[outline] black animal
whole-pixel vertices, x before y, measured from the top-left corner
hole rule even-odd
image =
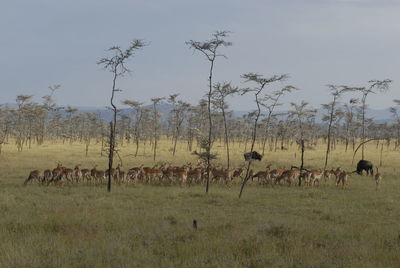
[[[252,159],[261,161],[261,160],[263,156],[257,152],[255,151],[250,152],[244,153],[244,158],[247,162],[248,161]]]
[[[360,160],[357,165],[357,169],[356,172],[360,175],[362,175],[363,170],[365,170],[368,176],[369,175],[373,175],[373,165],[370,161],[364,160]]]

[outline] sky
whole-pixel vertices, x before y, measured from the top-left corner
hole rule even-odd
[[[126,99],[149,103],[151,98],[168,96],[179,92],[180,98],[194,105],[206,94],[209,64],[204,56],[189,49],[185,42],[189,40],[206,41],[215,30],[227,30],[231,32],[227,40],[234,44],[230,47],[220,49],[228,58],[218,58],[215,63],[214,82],[229,82],[239,87],[248,87],[240,76],[245,73],[254,72],[268,77],[277,74],[289,74],[291,78],[283,83],[274,84],[267,88],[266,93],[288,85],[297,86],[300,90],[282,98],[283,108],[287,108],[290,102],[308,101],[315,108],[331,100],[326,84],[344,85],[362,87],[370,80],[391,78],[393,82],[388,93],[370,96],[368,102],[371,108],[382,109],[393,106],[392,99],[400,99],[400,1],[396,0],[206,0],[199,1],[181,0],[56,0],[3,0],[0,11],[0,103],[13,103],[18,94],[34,95],[34,101],[41,102],[41,97],[49,93],[48,86],[60,84],[61,88],[54,95],[57,104],[67,106],[103,107],[109,105],[112,81],[112,75],[96,64],[98,60],[109,55],[106,49],[117,44],[125,49],[133,39],[142,39],[148,44],[128,61],[127,66],[134,72],[117,80],[117,85],[122,91],[117,94],[117,104]],[[255,107],[253,99],[249,96],[229,98],[230,108],[236,110],[249,110]],[[345,96],[344,101],[353,96]]]

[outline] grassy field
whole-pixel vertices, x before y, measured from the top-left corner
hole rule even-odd
[[[316,187],[261,186],[254,183],[246,187],[243,199],[238,199],[239,185],[211,185],[210,193],[206,195],[202,186],[186,187],[145,185],[113,186],[112,193],[107,193],[105,186],[77,185],[63,186],[40,186],[34,183],[25,187],[21,185],[31,169],[53,168],[58,161],[71,168],[76,164],[91,168],[95,163],[105,168],[107,160],[99,156],[100,146],[90,147],[89,157],[85,157],[83,144],[48,144],[18,153],[12,144],[4,146],[0,160],[0,267],[267,267],[400,267],[400,196],[398,176],[399,152],[384,150],[382,172],[384,177],[380,190],[375,192],[375,182],[371,177],[352,175],[345,189],[335,187],[333,181]],[[294,148],[290,151],[268,152],[261,163],[257,163],[255,169],[261,169],[270,163],[275,167],[288,167],[299,162],[298,151],[296,160]],[[196,161],[194,157],[180,148],[175,158],[171,157],[170,142],[164,141],[160,147],[159,159],[177,164]],[[147,155],[136,158],[129,156],[134,150],[132,145],[121,148],[125,169],[142,164],[153,165],[149,147]],[[355,165],[351,165],[352,152],[345,153],[340,146],[332,154],[329,167],[340,166],[346,170],[353,171]],[[316,150],[306,151],[306,166],[314,168],[323,168],[324,147],[320,145]],[[379,151],[372,143],[367,149],[366,158],[379,164]],[[236,146],[232,157],[235,166],[241,163],[243,147]],[[191,223],[196,218],[199,229],[194,230]],[[219,154],[224,157],[223,147],[218,145]]]

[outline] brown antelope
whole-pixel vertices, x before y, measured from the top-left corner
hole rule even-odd
[[[190,168],[189,166],[185,166],[181,167],[178,167],[178,168],[174,170],[174,174],[178,181],[180,185],[186,184],[188,181],[188,179]]]
[[[324,170],[323,175],[325,182],[328,181],[330,181],[331,177],[334,173],[335,172],[331,169],[332,170]]]
[[[151,182],[156,179],[157,179],[161,182],[162,181],[163,173],[161,168],[152,167],[143,167],[142,170],[143,175],[146,182]]]
[[[69,168],[64,168],[62,172],[61,177],[63,179],[65,179],[70,182],[73,182],[73,176],[74,170]]]
[[[82,179],[86,179],[87,183],[89,180],[90,182],[91,174],[89,169],[82,169],[81,171],[82,175]]]
[[[95,178],[97,169],[97,165],[95,165],[90,171],[90,176],[94,178]]]
[[[91,177],[93,178],[96,183],[100,182],[100,184],[102,180],[105,179],[105,172],[101,170],[97,170],[97,165],[95,165],[93,169],[90,172]]]
[[[61,163],[58,163],[56,168],[53,169],[51,173],[52,174],[52,178],[46,182],[49,184],[56,181],[60,181],[65,167],[63,167]]]
[[[256,173],[256,174],[252,176],[252,181],[255,178],[257,178],[259,182],[267,184],[268,183],[269,185],[270,181],[270,177],[271,178],[270,174],[270,170],[268,169],[264,171],[260,171]]]
[[[289,185],[290,186],[295,180],[299,178],[300,174],[300,170],[298,169],[292,169],[290,170],[286,170],[277,178],[275,183],[278,182],[279,184],[281,180],[286,181]]]
[[[129,169],[126,175],[126,180],[129,181],[136,182],[138,181],[141,174],[142,166],[138,167],[136,167]]]
[[[116,173],[117,181],[118,183],[122,183],[125,182],[126,177],[125,172],[121,170],[122,165],[118,164],[117,168],[116,166],[117,175]]]
[[[43,183],[45,183],[49,181],[51,179],[53,175],[51,170],[50,169],[46,169],[43,173]]]
[[[310,185],[311,181],[311,174],[306,170],[301,170],[299,178],[299,183],[302,184],[300,183],[304,182],[304,185]]]
[[[336,177],[336,186],[337,186],[341,183],[342,183],[342,187],[344,187],[346,185],[348,177],[348,173],[340,168],[339,169],[338,167],[334,173]]]
[[[236,168],[233,173],[232,177],[232,181],[236,180],[235,179],[240,177],[243,171],[243,168]]]
[[[164,177],[167,176],[168,180],[171,182],[175,179],[181,184],[185,184],[187,181],[189,174],[190,167],[188,166],[179,167],[177,166],[171,166],[173,167],[164,168],[162,172]]]
[[[163,174],[162,177],[164,179],[168,179],[166,180],[170,183],[172,183],[174,175],[174,168],[172,166],[169,166],[161,168]]]
[[[188,172],[188,180],[190,184],[193,180],[194,183],[201,183],[203,178],[204,170],[204,168],[198,167],[191,169]]]
[[[320,182],[321,177],[322,179],[323,173],[321,171],[317,170],[312,170],[307,172],[309,177],[309,185],[313,186],[314,185],[318,182],[318,186]]]
[[[73,175],[76,181],[77,182],[79,183],[82,179],[83,178],[83,174],[80,168],[80,165],[76,165],[74,169]]]
[[[30,172],[28,178],[24,181],[24,185],[25,185],[30,181],[34,179],[38,180],[38,182],[40,182],[43,176],[43,173],[41,171],[37,170],[34,170]]]
[[[234,170],[222,169],[212,168],[211,171],[211,175],[212,181],[218,181],[222,182],[226,184],[231,181],[233,176]]]
[[[376,183],[376,190],[378,190],[380,183],[382,179],[382,176],[380,172],[378,167],[376,167],[375,181]]]
[[[275,182],[276,185],[277,180],[283,173],[284,171],[285,173],[286,169],[278,168],[279,169],[275,169],[271,171],[270,172],[270,179]]]
[[[116,168],[112,168],[110,173],[109,169],[108,168],[105,172],[105,176],[108,178],[109,175],[111,175],[111,177],[115,182],[117,179],[118,172]]]

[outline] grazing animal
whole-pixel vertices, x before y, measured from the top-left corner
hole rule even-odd
[[[236,168],[232,176],[232,180],[238,177],[240,177],[241,173],[242,175],[243,169],[244,168]]]
[[[138,167],[136,167],[129,169],[126,175],[126,180],[132,182],[136,182],[138,181],[141,174],[141,172],[142,166]]]
[[[294,181],[300,177],[300,170],[298,169],[293,169],[289,170],[285,170],[280,176],[276,178],[275,183],[280,183],[283,179],[283,181],[288,183],[290,187],[290,185],[295,182]]]
[[[121,169],[122,166],[119,163],[117,167],[116,166],[117,175],[116,173],[117,179],[117,183],[119,183],[119,184],[123,182],[125,182],[126,178],[126,175],[124,171],[122,170]]]
[[[334,173],[334,171],[332,170],[324,170],[323,175],[323,176],[325,180],[325,181],[329,181],[331,177]]]
[[[69,168],[64,168],[61,175],[61,179],[64,179],[64,177],[67,181],[72,182],[73,180],[73,174],[74,170]]]
[[[191,169],[189,170],[188,175],[189,182],[200,183],[202,180],[204,172],[204,168],[196,167],[198,168]]]
[[[74,169],[74,174],[73,174],[76,181],[76,182],[80,182],[82,180],[83,176],[82,172],[80,168],[80,165],[76,165]]]
[[[43,174],[43,183],[47,182],[51,179],[53,175],[52,176],[52,171],[50,169],[46,169]]]
[[[221,169],[217,168],[213,168],[212,167],[211,172],[212,181],[219,181],[226,184],[232,180],[233,174],[235,170]]]
[[[334,173],[336,177],[336,186],[337,186],[341,183],[342,183],[342,187],[344,187],[346,185],[348,177],[348,173],[346,171],[342,170],[339,168],[338,167]]]
[[[282,173],[286,171],[286,169],[278,168],[279,169],[275,169],[269,172],[269,175],[271,179],[271,181],[274,181],[276,185],[277,180],[282,174]]]
[[[83,169],[81,170],[82,176],[82,178],[86,179],[87,183],[91,178],[90,170],[88,169]]]
[[[94,180],[96,183],[100,182],[100,184],[102,180],[105,179],[105,172],[101,170],[97,170],[97,165],[95,165],[93,169],[90,170],[90,175]]]
[[[61,163],[58,163],[56,168],[54,168],[51,172],[52,176],[50,180],[47,180],[47,185],[48,185],[53,182],[58,181],[60,181],[65,167],[63,167]]]
[[[250,152],[244,153],[244,159],[247,161],[249,161],[253,159],[253,160],[257,160],[261,161],[263,156],[257,152],[255,151]]]
[[[25,185],[30,181],[33,179],[37,179],[39,183],[41,180],[42,176],[42,172],[38,170],[34,170],[32,171],[31,171],[28,177],[24,182],[24,186]]]
[[[270,170],[268,169],[264,171],[260,171],[258,172],[254,175],[253,175],[251,179],[257,178],[259,182],[259,183],[268,184],[270,183]]]
[[[362,175],[363,170],[365,170],[368,176],[369,175],[373,176],[373,165],[370,161],[364,160],[360,160],[357,165],[356,172],[360,175]]]
[[[314,186],[317,182],[319,186],[319,184],[321,179],[324,173],[318,170],[310,170],[312,171],[307,171],[305,172],[306,182],[309,186]]]
[[[380,172],[379,171],[378,167],[376,167],[376,173],[375,178],[376,186],[376,190],[378,190],[380,183],[382,179],[382,176]]]

